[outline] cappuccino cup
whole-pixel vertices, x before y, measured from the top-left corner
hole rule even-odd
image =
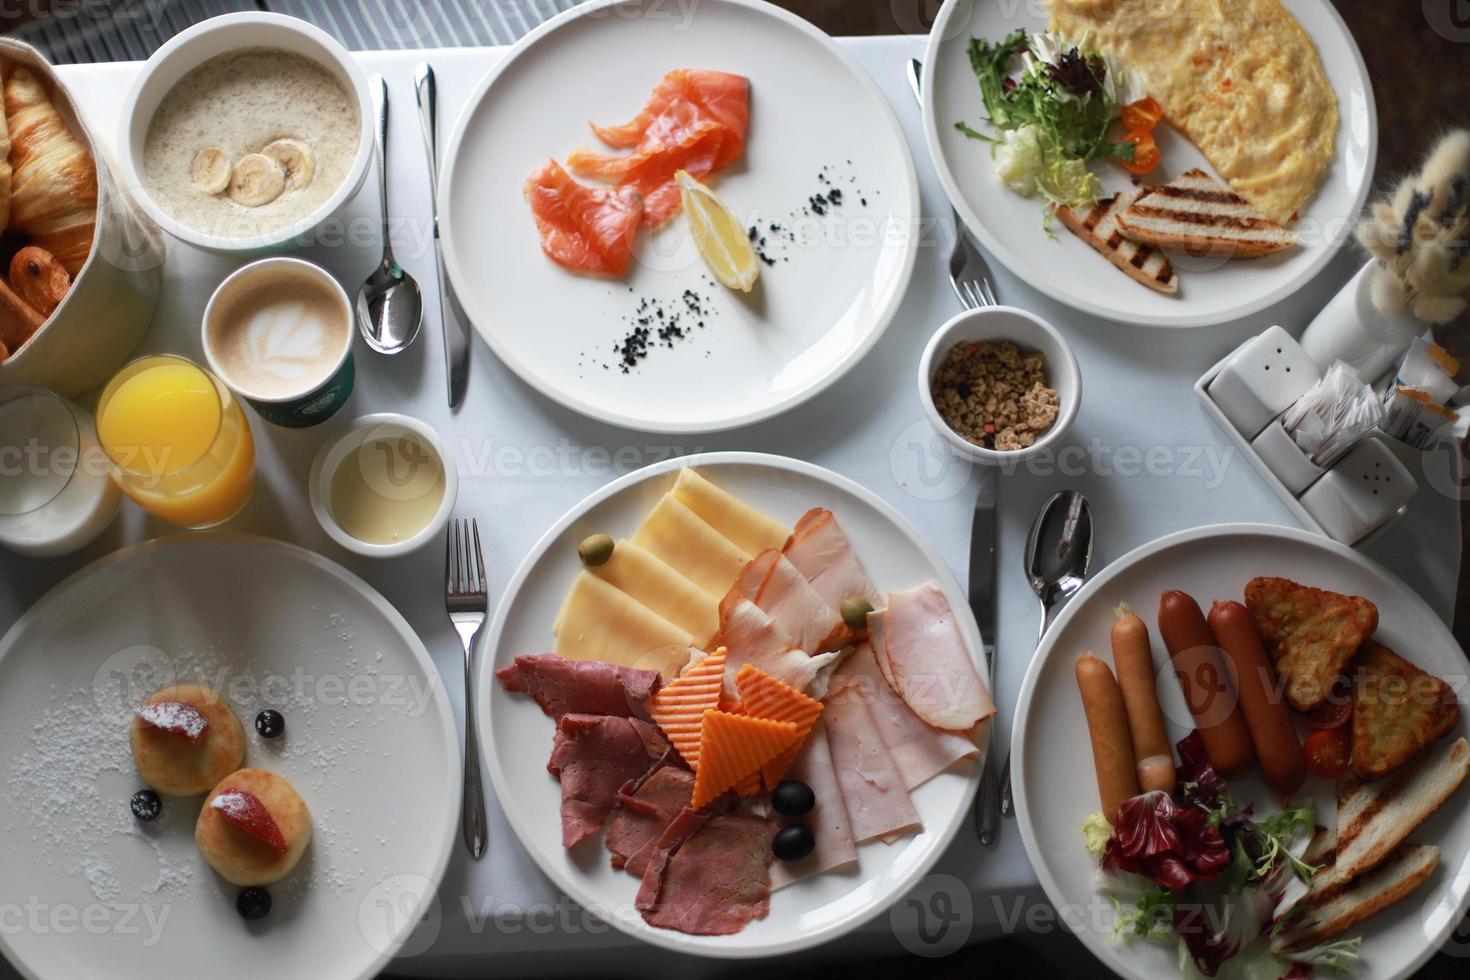
[[[267,421],[286,428],[306,428],[328,420],[347,402],[354,385],[355,367],[352,355],[353,313],[346,292],[331,275],[317,265],[295,257],[270,257],[251,262],[231,274],[216,289],[204,311],[201,343],[210,369]]]

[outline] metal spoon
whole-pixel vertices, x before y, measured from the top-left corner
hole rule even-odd
[[[1027,539],[1024,559],[1027,579],[1043,605],[1039,635],[1044,636],[1056,609],[1084,585],[1093,556],[1094,530],[1090,506],[1082,494],[1069,490],[1056,493],[1044,504],[1033,521]],[[1001,775],[1001,813],[1008,817],[1013,816],[1013,802],[1008,753]]]
[[[388,131],[388,90],[382,75],[375,75],[371,81],[378,126],[375,155],[379,181],[383,254],[381,262],[360,288],[356,298],[356,319],[359,331],[370,347],[382,354],[396,354],[411,344],[418,334],[422,318],[422,298],[420,289],[413,277],[395,261],[390,242],[386,171],[386,151]]]

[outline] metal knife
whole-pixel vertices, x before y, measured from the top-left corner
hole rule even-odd
[[[429,63],[423,62],[415,67],[415,93],[429,165],[432,224],[437,273],[440,290],[440,312],[446,361],[448,401],[451,408],[456,408],[463,402],[468,380],[470,339],[468,323],[461,317],[451,316],[449,310],[453,294],[445,273],[440,236],[437,190],[438,160],[436,134],[437,101],[435,75]]]
[[[998,467],[981,465],[977,467],[980,479],[973,517],[970,547],[968,598],[978,626],[987,661],[987,687],[995,698],[996,624],[995,569],[996,565],[996,512],[999,478]],[[976,800],[974,817],[976,832],[982,844],[989,845],[996,840],[1000,817],[994,729],[996,722],[991,719],[992,738],[987,749]]]

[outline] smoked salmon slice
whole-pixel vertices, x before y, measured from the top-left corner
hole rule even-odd
[[[698,180],[731,164],[742,155],[749,118],[749,81],[743,76],[718,71],[675,69],[659,82],[641,112],[629,123],[606,127],[590,124],[597,137],[612,148],[633,150],[628,154],[607,154],[578,149],[567,157],[567,166],[573,173],[635,188],[644,199],[642,223],[656,228],[677,213],[681,202],[673,174],[682,169]]]
[[[554,159],[528,177],[523,190],[531,208],[545,254],[555,262],[575,272],[616,278],[624,274],[631,258],[635,237],[644,209],[643,198],[635,187],[626,186],[609,189],[588,187],[577,182]]]

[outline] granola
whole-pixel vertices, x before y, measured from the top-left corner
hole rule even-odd
[[[955,344],[945,356],[930,386],[934,403],[941,417],[957,434],[979,447],[1007,452],[1029,447],[1055,423],[1061,405],[1057,392],[1046,385],[1046,364],[1044,355],[1036,351],[1023,351],[1011,341],[980,341]]]

